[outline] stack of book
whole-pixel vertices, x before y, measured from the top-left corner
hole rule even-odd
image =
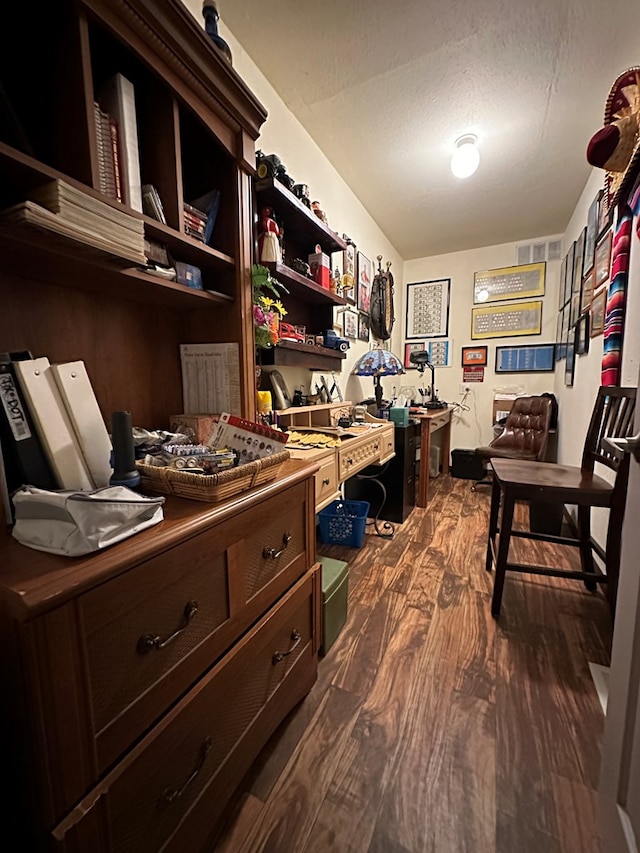
[[[144,223],[123,210],[119,210],[60,179],[56,179],[31,191],[30,198],[0,213],[0,221],[4,224],[30,225],[53,232],[123,260],[140,264],[147,263],[144,248]]]
[[[184,230],[186,234],[202,242],[205,242],[205,233],[207,221],[207,215],[208,214],[185,202],[183,206],[184,208]]]

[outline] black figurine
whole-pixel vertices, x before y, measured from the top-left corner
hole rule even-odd
[[[227,42],[218,34],[218,26],[219,14],[215,0],[203,0],[202,9],[202,13],[205,20],[205,30],[208,35],[216,46],[230,63],[232,63],[232,56],[230,48]]]

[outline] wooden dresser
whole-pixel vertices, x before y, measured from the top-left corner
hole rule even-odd
[[[316,681],[320,618],[320,570],[315,560],[314,463],[289,461],[278,480],[219,505],[167,498],[164,522],[101,553],[81,558],[61,558],[23,547],[6,534],[2,540],[3,567],[0,585],[1,629],[3,770],[11,792],[2,826],[12,828],[17,850],[114,851],[204,851],[221,809],[273,730]]]

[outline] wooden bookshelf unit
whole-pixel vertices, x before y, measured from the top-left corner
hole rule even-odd
[[[0,746],[8,790],[0,806],[4,842],[16,850],[96,853],[207,850],[217,815],[271,733],[316,680],[319,640],[320,576],[315,557],[314,463],[289,461],[277,480],[215,505],[167,496],[162,523],[92,556],[68,559],[18,545],[4,524],[0,533]],[[63,0],[34,7],[18,3],[4,24],[0,102],[0,349],[4,352],[28,351],[53,363],[83,360],[107,427],[114,411],[130,411],[134,426],[168,430],[170,417],[183,411],[180,344],[233,343],[239,347],[241,416],[255,421],[255,361],[252,307],[255,143],[267,113],[181,0]],[[113,123],[97,119],[101,91],[116,75],[123,75],[133,86],[140,182],[156,188],[167,224],[126,203],[111,197],[114,157],[132,154],[106,144]],[[110,209],[144,225],[144,258],[152,241],[177,260],[200,268],[203,290],[162,279],[127,257],[119,243],[107,250],[96,246],[110,232]],[[63,234],[39,215],[29,221],[23,209],[43,185],[63,181],[105,213],[103,233],[90,235],[88,225]],[[184,205],[219,189],[220,206],[209,246],[185,232]]]

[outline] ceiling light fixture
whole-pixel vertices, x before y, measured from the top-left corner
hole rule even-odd
[[[455,149],[451,161],[451,169],[454,175],[459,178],[465,178],[470,176],[475,172],[479,165],[480,157],[477,145],[477,137],[473,134],[467,134],[458,138],[455,143]]]

